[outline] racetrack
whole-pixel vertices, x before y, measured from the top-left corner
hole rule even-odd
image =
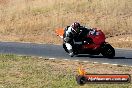
[[[20,55],[35,56],[46,57],[53,58],[70,59],[74,60],[89,61],[103,63],[118,64],[123,65],[127,65],[132,66],[132,50],[128,49],[115,49],[116,51],[116,56],[112,59],[105,58],[101,55],[92,56],[90,55],[80,55],[76,57],[71,57],[66,53],[65,52],[62,47],[61,45],[44,44],[40,44],[26,43],[9,42],[0,42],[0,53],[5,54],[15,54]]]

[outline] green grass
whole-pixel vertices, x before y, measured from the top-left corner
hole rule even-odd
[[[100,72],[97,71],[102,69],[101,64],[97,64],[78,62],[58,60],[48,60],[48,58],[42,58],[25,56],[7,55],[0,55],[0,88],[113,88],[130,88],[132,85],[131,83],[127,84],[87,84],[83,86],[81,86],[76,83],[75,76],[78,74],[77,71],[78,66],[81,64],[84,66],[87,66],[84,68],[89,68],[89,72],[87,73],[100,73]],[[110,66],[104,66],[110,70],[106,73],[111,72],[115,73],[112,71],[112,69],[116,71],[118,71],[122,73],[129,73],[132,75],[130,67],[117,66],[117,67],[108,65]],[[106,70],[105,68],[101,73],[105,73],[105,69]]]

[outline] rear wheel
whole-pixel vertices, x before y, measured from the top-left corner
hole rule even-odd
[[[103,44],[101,50],[101,54],[105,57],[109,58],[113,58],[115,55],[115,49],[109,44]]]

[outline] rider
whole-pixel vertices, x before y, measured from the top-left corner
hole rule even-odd
[[[79,22],[75,22],[73,23],[71,24],[73,25],[67,26],[67,28],[65,30],[64,36],[64,40],[66,47],[68,50],[70,56],[73,57],[74,56],[73,47],[74,43],[73,42],[74,40],[79,41],[83,40],[82,39],[82,36],[83,38],[85,34],[88,33],[91,28],[87,28],[83,26],[81,26]]]

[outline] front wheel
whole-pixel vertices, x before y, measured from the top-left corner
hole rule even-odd
[[[101,54],[105,57],[109,58],[113,58],[115,55],[115,49],[109,44],[103,44],[101,48]]]

